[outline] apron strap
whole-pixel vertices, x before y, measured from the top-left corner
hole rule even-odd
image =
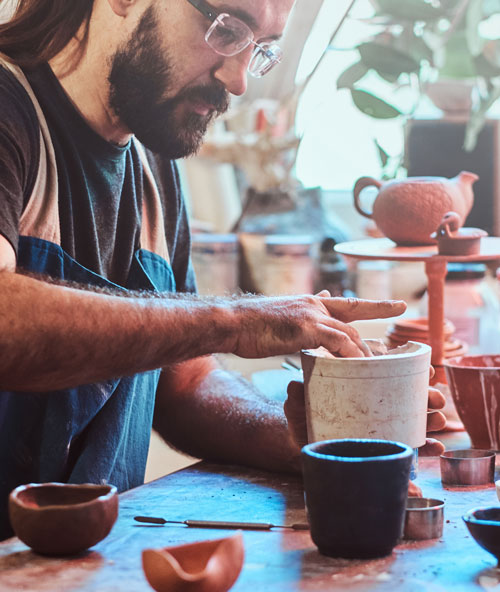
[[[142,219],[140,240],[141,248],[152,252],[160,256],[170,264],[168,248],[165,232],[164,214],[161,200],[157,185],[150,167],[147,157],[145,149],[138,140],[134,138],[134,143],[138,151],[143,169],[143,174],[144,190],[142,204]]]
[[[48,127],[42,110],[28,81],[21,69],[4,55],[0,53],[0,65],[12,73],[24,88],[32,102],[38,118],[40,127],[40,157],[37,175],[32,193],[20,218],[19,231],[21,235],[39,238],[60,245],[60,228],[58,202],[58,179],[55,154]]]

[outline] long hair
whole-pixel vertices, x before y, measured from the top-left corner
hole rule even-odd
[[[84,50],[88,35],[88,26],[94,0],[18,0],[16,8],[12,17],[8,22],[0,24],[0,51],[21,66],[30,68],[49,60],[59,53],[72,40],[83,24],[83,35],[78,47],[78,58]]]

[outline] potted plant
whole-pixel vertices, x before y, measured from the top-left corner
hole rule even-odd
[[[407,121],[414,116],[424,96],[428,97],[446,113],[459,114],[467,120],[463,149],[472,151],[489,109],[500,96],[500,39],[490,39],[485,33],[491,18],[500,11],[500,0],[370,0],[375,9],[375,15],[368,21],[373,27],[373,36],[357,45],[358,60],[343,72],[337,80],[337,88],[349,90],[357,108],[369,116],[382,119],[400,117]],[[390,157],[377,142],[381,160],[387,176],[394,176],[402,161],[387,175]]]

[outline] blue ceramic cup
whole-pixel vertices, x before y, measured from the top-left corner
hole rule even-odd
[[[306,445],[302,450],[303,474],[306,504],[313,542],[322,554],[333,557],[356,558],[375,558],[390,554],[403,533],[409,478],[413,455],[413,449],[406,444],[384,440],[354,439],[322,441]]]

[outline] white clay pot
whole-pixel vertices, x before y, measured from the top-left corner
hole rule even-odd
[[[361,438],[384,439],[402,442],[414,448],[425,444],[428,400],[429,373],[431,349],[427,344],[409,342],[386,355],[358,358],[329,358],[314,350],[303,350],[301,355],[304,378],[308,442],[342,438]]]

